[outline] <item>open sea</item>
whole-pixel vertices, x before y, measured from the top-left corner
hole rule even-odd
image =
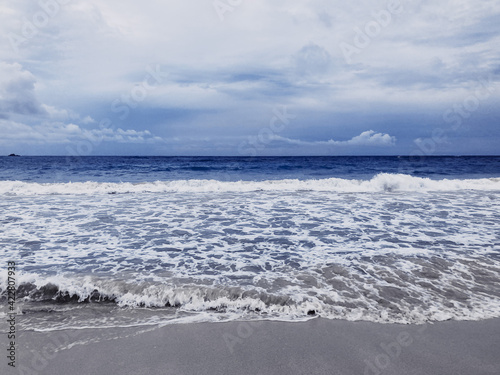
[[[20,329],[48,331],[67,328],[114,327],[209,321],[252,320],[302,321],[316,317],[380,322],[413,323],[448,320],[478,320],[500,316],[500,157],[430,157],[414,161],[398,157],[0,157],[0,302],[6,307],[7,260],[17,262],[17,303]]]

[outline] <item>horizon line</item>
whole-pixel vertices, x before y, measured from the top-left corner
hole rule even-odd
[[[258,155],[254,156],[234,155],[115,155],[111,154],[105,155],[22,155],[16,154],[15,157],[59,157],[74,158],[97,157],[205,157],[210,158],[225,157],[244,158],[248,159],[270,157],[407,157],[414,158],[437,157],[500,157],[500,154],[444,154],[422,155],[409,155],[405,154],[395,155],[324,155]],[[1,157],[14,157],[11,155],[1,155]]]

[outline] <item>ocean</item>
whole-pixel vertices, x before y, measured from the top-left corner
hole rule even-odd
[[[0,300],[6,306],[7,260],[16,262],[17,306],[21,329],[47,331],[69,328],[108,327],[241,320],[303,321],[317,317],[390,323],[420,323],[448,320],[479,320],[500,316],[500,157],[428,157],[417,160],[401,157],[26,157],[0,157],[0,231],[1,255]]]

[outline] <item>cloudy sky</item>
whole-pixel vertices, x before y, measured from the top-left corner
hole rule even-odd
[[[16,153],[26,155],[305,155],[500,154],[500,2],[496,0],[355,0],[195,0],[173,1],[147,0],[18,0],[0,2],[0,154]]]

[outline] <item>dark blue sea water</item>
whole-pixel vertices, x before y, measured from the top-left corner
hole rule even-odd
[[[500,176],[500,157],[488,156],[438,156],[421,158],[413,158],[393,156],[359,157],[216,157],[117,157],[113,156],[97,157],[92,156],[75,158],[57,157],[44,157],[0,157],[0,180],[14,180],[46,183],[53,182],[77,182],[86,181],[109,182],[142,182],[198,179],[212,179],[225,181],[250,180],[259,181],[271,179],[316,179],[334,177],[356,179],[369,179],[380,173],[398,173],[434,179],[447,178],[479,178]]]
[[[324,318],[407,323],[447,320],[477,320],[500,316],[500,157],[428,157],[419,161],[401,157],[120,157],[0,157],[0,259],[16,261],[21,328],[46,330],[89,327],[108,327],[200,321],[220,321],[244,319],[304,320],[320,316]],[[6,297],[6,277],[0,277],[0,301]],[[0,266],[0,273],[6,274],[5,264]]]

